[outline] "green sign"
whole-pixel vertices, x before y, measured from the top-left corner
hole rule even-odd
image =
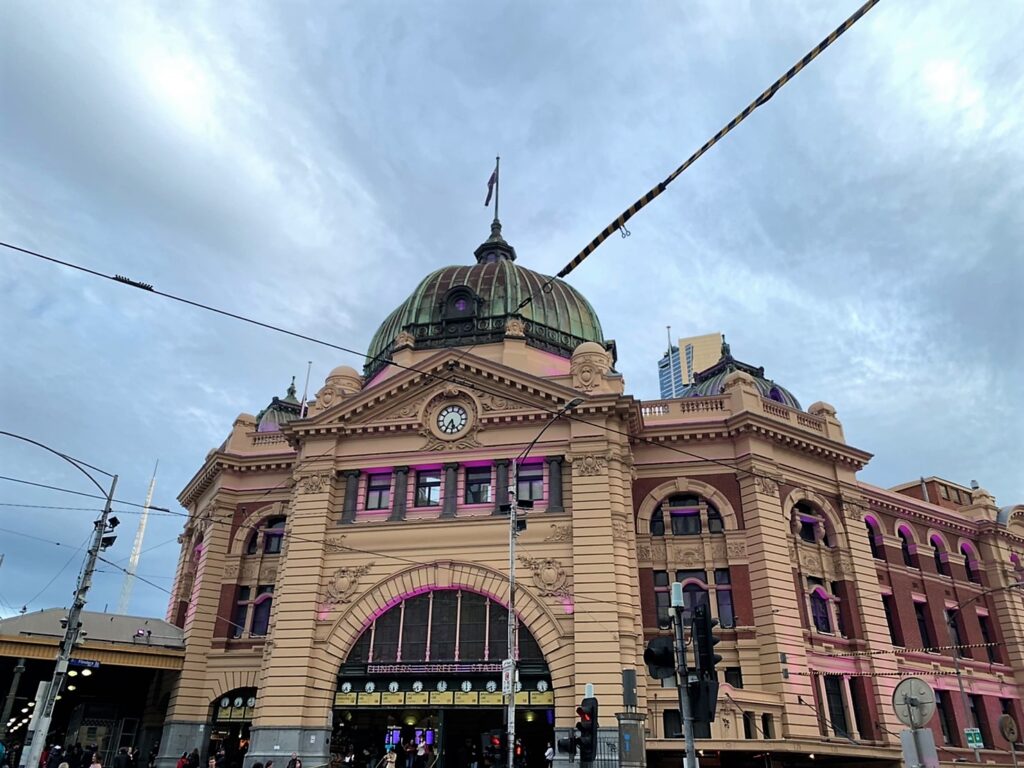
[[[983,749],[984,745],[980,729],[976,728],[965,728],[964,731],[966,738],[968,747],[972,749]]]

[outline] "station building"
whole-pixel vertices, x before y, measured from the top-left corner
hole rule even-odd
[[[480,734],[503,724],[500,666],[507,648],[510,492],[531,505],[516,543],[517,723],[531,768],[542,766],[545,746],[573,726],[585,685],[592,682],[601,704],[602,737],[612,749],[616,712],[623,710],[621,671],[637,668],[649,765],[678,765],[682,749],[676,691],[646,677],[642,656],[646,641],[666,630],[670,583],[682,581],[687,610],[705,602],[721,624],[720,696],[716,721],[697,730],[703,766],[896,766],[901,752],[891,693],[901,676],[921,675],[939,691],[940,713],[931,723],[944,762],[970,756],[962,730],[977,721],[985,737],[985,760],[1010,764],[1009,746],[996,727],[1002,713],[1024,716],[1024,599],[1012,586],[1022,578],[1024,507],[999,509],[989,493],[933,479],[891,491],[866,485],[856,477],[872,455],[847,443],[835,408],[822,400],[804,408],[790,391],[722,346],[719,362],[695,375],[680,397],[652,402],[636,400],[615,368],[617,352],[587,300],[568,284],[520,266],[498,223],[470,263],[435,270],[380,324],[363,370],[333,369],[307,410],[290,390],[256,415],[240,414],[223,444],[211,450],[178,499],[189,512],[168,619],[184,629],[185,653],[160,747],[164,767],[185,751],[223,746],[248,764],[298,754],[315,766],[353,747],[359,761],[380,756],[388,743],[427,739],[441,768],[463,768]]]

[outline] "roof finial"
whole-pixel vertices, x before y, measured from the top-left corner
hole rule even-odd
[[[292,399],[295,399],[296,391],[295,380],[296,376],[292,376],[290,385],[287,390],[287,396]]]
[[[730,347],[726,340],[724,332],[722,335],[721,356],[723,358],[731,356],[731,352]]]
[[[500,156],[496,156],[496,164],[487,184],[488,191],[485,200],[485,207],[489,206],[493,194],[495,203],[494,214],[492,225],[492,237],[496,226],[500,235],[499,207],[500,193]]]

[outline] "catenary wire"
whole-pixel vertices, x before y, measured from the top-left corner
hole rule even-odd
[[[106,497],[47,484],[40,483],[12,477],[0,475],[1,480],[32,486],[95,499],[106,500]],[[117,499],[112,499],[111,504],[121,504],[139,508],[146,509],[148,505]],[[167,513],[173,513],[172,510],[163,507],[153,506],[149,506],[149,510]]]
[[[864,4],[739,113],[661,182],[636,201],[602,231],[556,275],[561,278],[569,274],[613,233],[620,230],[624,238],[630,234],[624,226],[629,219],[663,192],[671,182],[684,172],[704,154],[748,117],[754,111],[768,101],[804,68],[870,10],[880,0],[868,0]]]
[[[86,511],[98,513],[102,513],[103,509],[96,507],[79,507],[47,505],[4,502],[0,502],[0,507],[31,509],[60,510],[63,511]],[[166,512],[150,510],[149,515],[180,517],[188,517],[187,513],[170,510]],[[111,513],[141,515],[146,514],[144,510],[130,509],[112,509]]]
[[[43,587],[30,599],[23,604],[26,608],[31,605],[43,595],[46,591],[60,576],[79,555],[93,534],[89,534],[71,555],[65,563]]]

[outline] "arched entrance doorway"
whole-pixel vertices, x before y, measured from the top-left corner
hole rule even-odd
[[[212,712],[209,742],[207,746],[207,757],[218,757],[218,765],[222,765],[226,768],[241,768],[244,758],[249,746],[250,732],[256,705],[257,688],[238,688],[222,695],[212,702]],[[223,750],[223,758],[219,756]]]
[[[465,588],[436,588],[405,596],[368,620],[338,673],[331,752],[341,758],[350,753],[353,768],[374,768],[389,748],[397,750],[399,768],[474,768],[487,768],[483,747],[490,731],[504,731],[504,698],[501,691],[501,661],[507,657],[507,607],[490,597]],[[524,768],[542,768],[545,748],[553,739],[554,701],[550,671],[536,640],[527,627],[520,622],[517,634],[519,677],[517,694],[517,736],[522,739]]]

